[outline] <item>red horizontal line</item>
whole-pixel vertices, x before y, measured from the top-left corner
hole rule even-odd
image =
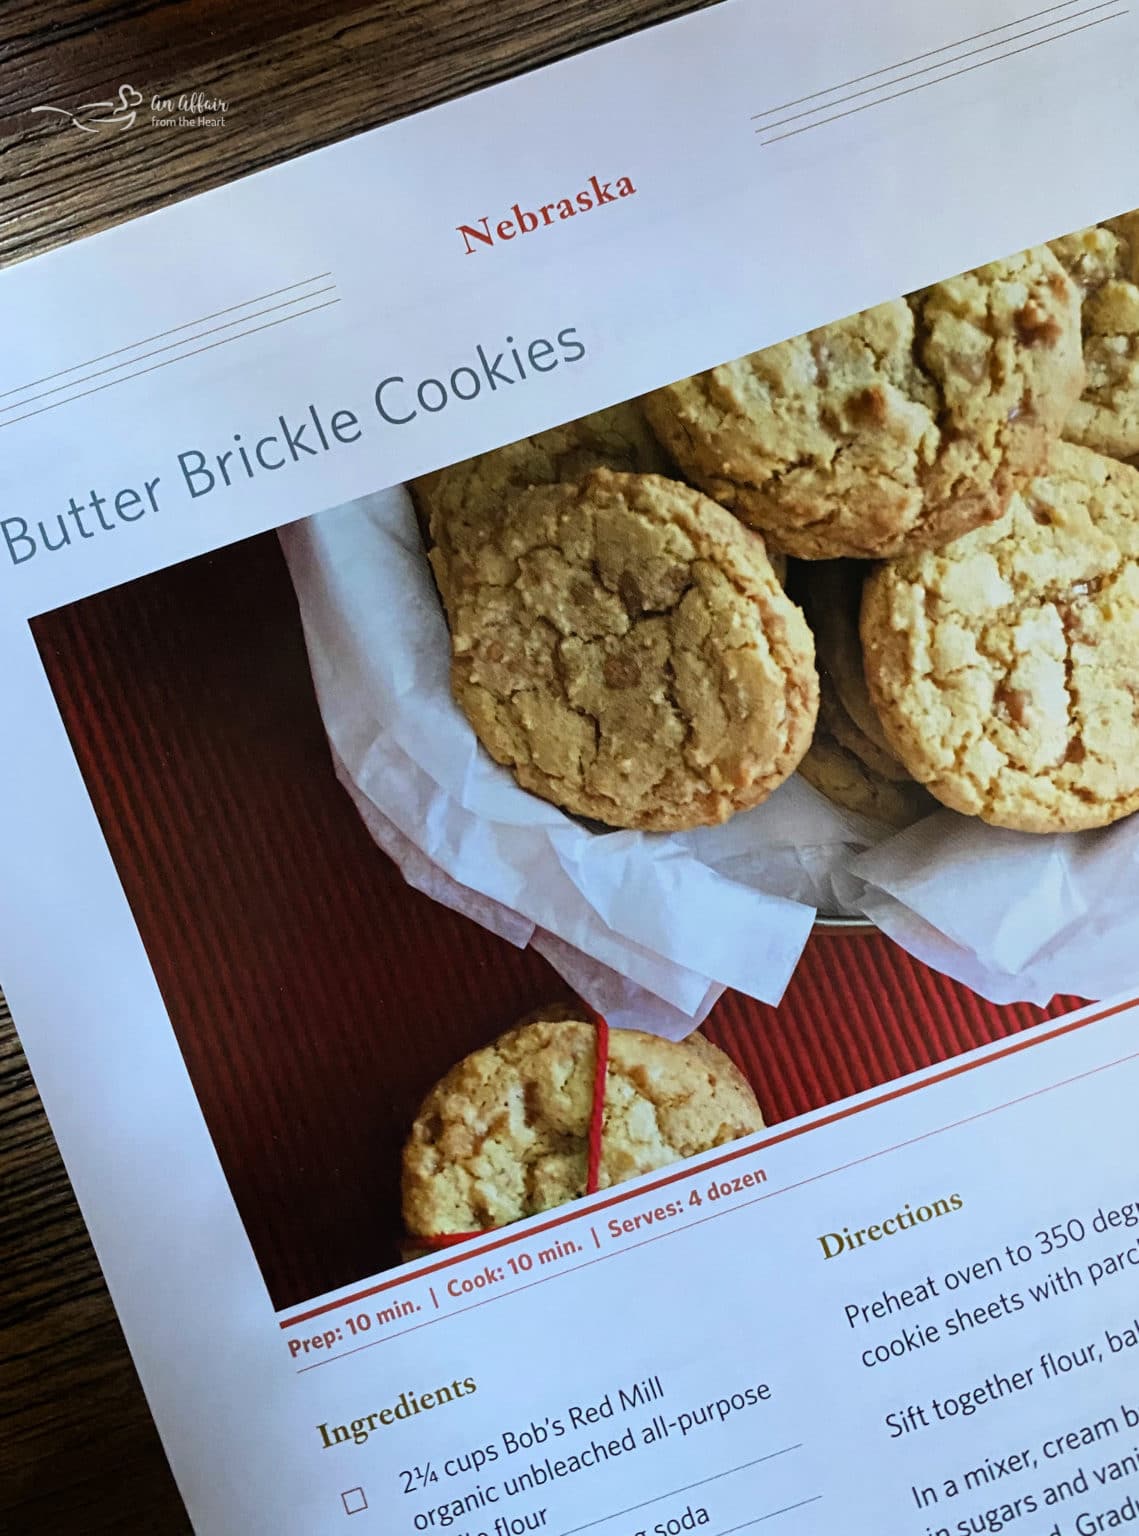
[[[756,1142],[750,1140],[728,1152],[690,1167],[673,1171],[648,1184],[618,1192],[604,1200],[585,1205],[575,1201],[547,1221],[505,1235],[493,1241],[455,1253],[409,1275],[405,1273],[279,1321],[279,1328],[283,1330],[371,1297],[513,1245],[593,1213],[612,1208],[729,1163],[763,1151],[968,1073],[1123,1013],[1139,1004],[1139,997],[1133,997],[1094,1014],[1063,1023],[1038,1035],[1023,1037],[978,1060],[957,1063],[929,1077],[895,1087],[864,1102],[839,1108],[806,1124],[780,1132]]]

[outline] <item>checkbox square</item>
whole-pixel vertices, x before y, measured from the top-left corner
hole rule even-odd
[[[361,1486],[342,1492],[341,1497],[346,1514],[352,1515],[367,1510],[368,1504],[364,1491]]]

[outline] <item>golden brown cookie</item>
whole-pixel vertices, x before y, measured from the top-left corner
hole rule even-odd
[[[1124,459],[1139,453],[1139,210],[1052,242],[1050,246],[1082,291],[1083,350],[1087,376],[1084,392],[1067,420],[1064,436],[1082,445]]]
[[[403,1151],[402,1214],[409,1234],[429,1236],[493,1229],[580,1197],[585,1191],[596,1060],[596,1026],[558,1007],[510,1031],[455,1065],[424,1099]],[[600,1187],[605,1188],[762,1129],[764,1122],[750,1086],[727,1056],[698,1035],[678,1044],[639,1031],[611,1030],[601,1137]]]
[[[1001,515],[1015,486],[1038,470],[1083,387],[1078,290],[1051,251],[1039,247],[869,310],[652,393],[643,401],[650,423],[688,477],[787,552],[806,559],[890,556],[911,548],[936,547]]]
[[[892,763],[894,769],[899,769],[872,704],[864,670],[859,624],[862,590],[869,567],[860,561],[817,561],[799,564],[792,592],[801,603],[815,638],[819,674],[828,673],[840,706],[858,733]],[[890,772],[888,767],[867,758],[869,765],[881,767],[888,777],[909,776]]]
[[[453,555],[482,542],[487,528],[499,514],[511,494],[534,486],[575,481],[591,469],[604,467],[630,472],[672,473],[665,455],[646,422],[639,404],[632,402],[604,410],[415,479],[410,487],[422,527],[428,528],[430,542],[442,542]]]
[[[430,554],[453,634],[452,692],[492,757],[511,768],[521,786],[578,815],[619,827],[672,830],[722,822],[736,811],[763,801],[792,772],[809,743],[817,710],[817,683],[809,628],[772,573],[761,539],[700,493],[674,480],[597,470],[578,481],[516,493],[478,546],[457,554],[440,543]]]
[[[1139,808],[1139,471],[1086,449],[1060,443],[1047,470],[1016,496],[1002,522],[968,535],[940,553],[915,554],[881,567],[865,585],[861,625],[868,682],[890,744],[914,777],[949,807],[1004,827],[1036,833],[1104,826]]]
[[[840,746],[853,755],[876,777],[899,783],[912,782],[911,776],[888,747],[881,747],[863,732],[843,707],[835,688],[832,676],[827,671],[820,671],[820,702],[817,731],[821,729]]]
[[[911,779],[900,780],[888,778],[876,772],[838,741],[820,721],[810,748],[800,763],[798,771],[807,782],[833,804],[899,830],[911,825],[938,807],[931,796]]]

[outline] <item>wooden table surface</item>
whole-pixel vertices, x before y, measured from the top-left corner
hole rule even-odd
[[[5,0],[0,9],[0,265],[6,265],[236,177],[696,7],[691,0],[432,0],[265,0],[249,6],[226,0]],[[0,1529],[12,1536],[153,1532],[173,1536],[189,1529],[84,1226],[4,1002],[0,999],[0,1253],[5,1281],[0,1301]],[[114,95],[127,82],[148,98],[199,92],[228,102],[223,129],[85,134],[61,118],[32,112],[37,105],[76,108]],[[6,732],[5,750],[18,750],[18,733]]]

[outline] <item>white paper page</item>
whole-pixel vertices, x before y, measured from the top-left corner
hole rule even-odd
[[[666,835],[588,831],[490,765],[446,693],[447,637],[401,488],[409,479],[1139,205],[1136,13],[1124,5],[903,7],[808,0],[784,15],[737,0],[281,166],[0,274],[0,664],[8,737],[0,762],[0,973],[194,1527],[205,1533],[452,1530],[456,1536],[771,1530],[1017,1531],[1078,1536],[1135,1519],[1133,1214],[1134,829],[1127,821],[1069,844],[996,834],[981,855],[947,811],[889,839],[796,780],[725,825]],[[458,1252],[395,1268],[401,1147],[433,1082],[567,987],[652,1054],[601,1076],[600,1108],[554,1144],[543,1212]],[[692,1129],[663,1131],[653,1081],[691,1077],[704,1060]],[[662,1143],[649,1172],[623,1167],[616,1092],[631,1092],[634,1141]],[[811,932],[816,906],[832,902],[892,935]],[[978,873],[968,911],[926,868],[952,854]],[[1053,992],[1122,1000],[1059,1026]],[[223,611],[210,604],[244,560],[260,577]],[[577,1201],[590,1138],[604,1178],[585,1206]],[[821,1236],[883,1230],[829,1258]],[[683,1043],[699,1023],[732,1065]],[[321,967],[290,967],[319,938]]]

